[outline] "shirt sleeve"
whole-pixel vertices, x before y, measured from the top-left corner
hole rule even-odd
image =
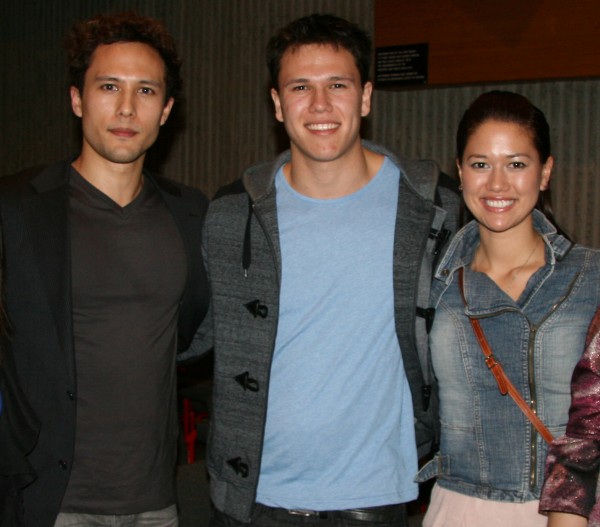
[[[540,512],[558,511],[578,514],[589,518],[596,501],[595,495],[600,463],[600,441],[589,439],[574,438],[567,436],[563,436],[554,440],[549,449],[546,464],[546,476],[540,503]]]

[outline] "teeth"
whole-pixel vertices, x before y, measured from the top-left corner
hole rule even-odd
[[[324,123],[320,124],[311,124],[307,125],[307,128],[311,130],[317,130],[315,131],[325,130],[329,130],[337,128],[340,125],[333,123]]]
[[[502,208],[507,207],[513,204],[515,200],[485,200],[486,204],[487,205],[491,207],[498,208]]]

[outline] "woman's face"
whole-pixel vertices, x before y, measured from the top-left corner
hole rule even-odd
[[[457,161],[465,203],[482,228],[500,233],[531,224],[531,213],[537,201],[539,192],[548,188],[553,162],[552,156],[543,165],[532,139],[531,132],[519,124],[493,120],[489,120],[482,123],[468,139],[462,159]]]

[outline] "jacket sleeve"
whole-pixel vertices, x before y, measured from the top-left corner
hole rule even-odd
[[[209,292],[209,300],[207,310],[200,324],[190,342],[189,347],[177,354],[177,363],[181,365],[195,361],[205,354],[213,350],[214,346],[213,339],[213,317],[212,300]],[[201,247],[202,257],[207,275],[208,277],[210,273],[209,262],[207,257],[206,238],[208,235],[208,229],[205,222],[202,231],[202,238]],[[211,286],[208,286],[209,291]]]
[[[595,496],[600,456],[600,442],[596,440],[569,437],[565,435],[554,440],[549,449],[546,464],[546,477],[540,502],[540,512],[556,511],[576,514],[589,517],[595,505]]]

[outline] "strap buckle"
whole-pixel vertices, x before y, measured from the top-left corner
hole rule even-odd
[[[493,354],[489,354],[485,359],[486,365],[491,372],[494,376],[498,386],[499,390],[502,395],[506,395],[508,391],[506,380],[501,364],[497,362]]]

